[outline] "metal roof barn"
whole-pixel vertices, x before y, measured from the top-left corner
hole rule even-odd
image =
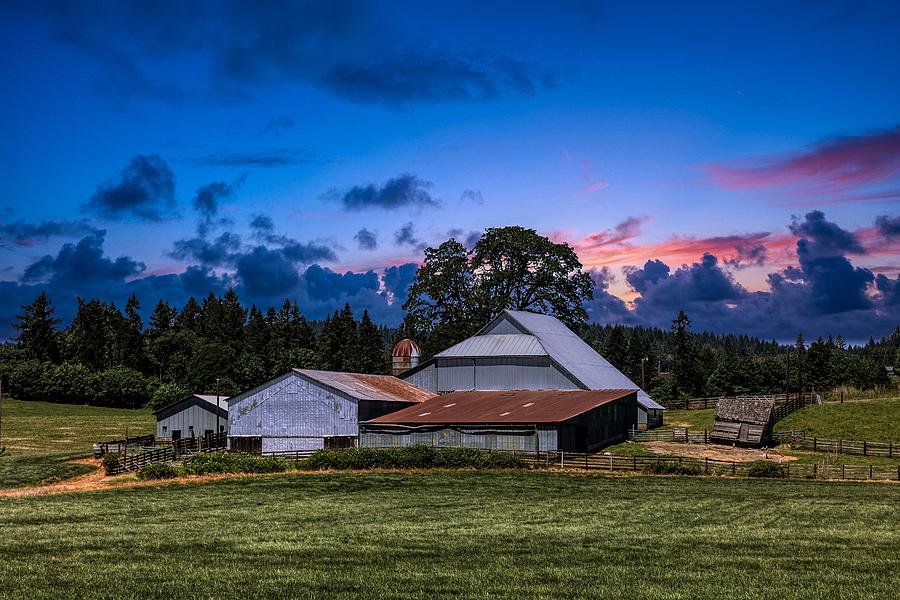
[[[517,391],[480,391],[456,392],[436,397],[419,404],[360,424],[360,445],[371,447],[423,444],[435,446],[462,446],[479,448],[530,451],[590,451],[625,439],[634,421],[637,406],[636,390],[521,390]]]
[[[219,396],[217,405],[217,397],[213,395],[194,394],[154,411],[157,420],[156,431],[156,437],[164,439],[175,439],[195,437],[213,434],[216,430],[228,432],[228,396]]]
[[[463,390],[566,389],[579,390],[622,389],[636,390],[640,407],[635,427],[644,428],[661,425],[663,407],[654,400],[555,317],[526,311],[504,310],[477,334],[437,354],[430,360],[402,374],[402,378],[423,388],[440,393]]]
[[[372,419],[431,398],[433,394],[392,376],[388,376],[295,369],[254,389],[229,399],[229,417],[230,421],[229,448],[247,452],[282,453],[354,446],[357,440],[359,421]]]

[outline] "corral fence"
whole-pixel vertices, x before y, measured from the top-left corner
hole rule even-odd
[[[803,430],[792,430],[788,431],[781,431],[773,433],[773,441],[789,444],[793,449],[802,450],[810,450],[814,452],[832,453],[893,458],[900,458],[900,443],[836,439],[821,438],[813,436],[808,436]]]
[[[637,442],[656,442],[654,441],[685,443],[709,444],[709,434],[708,430],[692,430],[685,428],[672,428],[668,429],[640,430],[636,429],[629,430],[628,439]]]
[[[141,452],[127,453],[128,446],[123,446],[124,454],[118,467],[109,470],[110,475],[131,471],[135,471],[145,466],[156,463],[172,461],[198,453],[212,452],[225,450],[227,442],[227,434],[222,432],[217,434],[211,434],[199,437],[184,438],[166,442],[153,448],[144,448]],[[153,438],[153,436],[143,436],[146,437]]]
[[[794,394],[776,394],[774,395],[745,395],[728,397],[724,396],[712,397],[703,397],[672,400],[664,403],[665,409],[689,410],[714,409],[720,400],[727,398],[757,398],[762,397],[774,399],[776,404],[776,410],[780,405],[792,406],[795,410],[799,407],[818,402],[818,396],[814,394],[806,394],[802,395]]]
[[[493,450],[491,452],[502,452],[516,454],[532,464],[584,470],[642,472],[661,464],[694,468],[699,474],[714,475],[749,476],[752,462],[728,461],[668,455],[650,456],[629,456],[564,452],[548,452],[528,453]],[[779,465],[785,478],[798,479],[820,479],[900,481],[900,465],[858,465],[840,464],[830,465],[783,462],[774,464]]]
[[[93,449],[95,456],[99,458],[102,455],[110,453],[121,453],[127,448],[134,447],[153,446],[156,440],[154,434],[107,441],[94,444]]]

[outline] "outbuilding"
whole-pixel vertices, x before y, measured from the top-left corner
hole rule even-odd
[[[626,439],[638,411],[637,391],[619,390],[553,390],[483,391],[454,392],[438,396],[416,405],[360,424],[360,447],[388,447],[420,444],[439,447],[466,447],[537,452],[541,451],[592,451]]]
[[[636,391],[639,406],[633,426],[638,429],[648,429],[662,425],[664,407],[653,400],[649,395],[603,357],[558,319],[552,316],[525,311],[504,310],[475,335],[437,354],[431,359],[399,375],[403,379],[420,387],[440,394],[452,391],[473,390],[585,390],[630,389]]]
[[[281,453],[356,446],[359,421],[370,420],[432,398],[433,394],[392,376],[347,373],[300,369],[293,370],[245,393],[232,397],[229,401],[230,431],[228,441],[230,450],[260,453]]]
[[[227,432],[229,424],[228,419],[228,396],[194,394],[154,411],[157,420],[156,433],[157,439],[168,439],[175,440],[186,438],[208,436],[216,432]]]
[[[717,401],[715,411],[713,428],[709,436],[710,440],[720,443],[729,443],[737,445],[756,446],[761,446],[767,443],[770,435],[772,413],[775,403],[774,397],[761,397],[740,397],[722,398]]]

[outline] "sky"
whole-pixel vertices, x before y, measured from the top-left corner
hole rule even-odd
[[[454,237],[471,247],[485,228],[519,224],[573,247],[597,284],[588,311],[593,322],[667,327],[682,308],[698,329],[782,339],[836,335],[859,341],[888,334],[900,321],[900,4],[887,2],[386,2],[323,2],[5,2],[0,9],[0,63],[6,84],[0,102],[0,337],[12,337],[19,308],[46,289],[63,319],[71,319],[78,297],[113,300],[121,307],[130,293],[138,293],[146,316],[160,298],[180,306],[188,298],[234,287],[243,301],[266,306],[294,298],[308,317],[318,319],[347,302],[385,325],[396,325],[423,249]]]

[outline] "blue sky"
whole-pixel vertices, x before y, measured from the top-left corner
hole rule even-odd
[[[315,319],[345,301],[396,324],[407,283],[424,247],[454,237],[471,240],[486,227],[520,224],[573,245],[598,281],[594,320],[666,325],[682,306],[700,328],[791,338],[797,330],[862,339],[898,324],[893,299],[900,262],[894,224],[900,191],[900,8],[894,3],[601,3],[579,2],[363,3],[347,1],[275,3],[7,3],[3,8],[0,64],[8,82],[0,119],[2,303],[0,316],[5,324],[39,289],[48,289],[64,317],[71,315],[75,295],[115,298],[136,290],[146,306],[163,296],[175,302],[234,284],[246,300],[270,304],[290,295]],[[645,278],[649,261],[663,261],[670,270],[661,280]],[[798,242],[817,249],[815,259],[798,252]],[[272,222],[262,229],[249,226],[260,214]],[[833,243],[845,233],[857,243]],[[208,202],[197,208],[200,189]]]

